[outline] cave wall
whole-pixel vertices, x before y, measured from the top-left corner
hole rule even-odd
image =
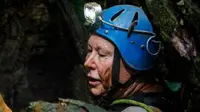
[[[110,0],[33,0],[5,0],[0,2],[0,84],[0,91],[9,106],[15,110],[18,110],[23,107],[29,102],[34,100],[57,101],[58,97],[68,97],[88,101],[88,92],[86,86],[83,64],[85,55],[85,48],[88,36],[87,31],[83,25],[84,23],[83,10],[83,3],[90,1],[95,1],[101,4],[104,8],[119,4],[133,4],[143,8],[153,24],[157,35],[163,43],[160,55],[160,68],[164,77],[171,81],[182,82],[189,88],[189,95],[185,95],[186,99],[185,107],[188,112],[195,112],[196,109],[199,110],[200,98],[199,94],[200,87],[199,76],[199,54],[200,48],[199,44],[200,8],[200,3],[196,0],[118,0],[114,1]],[[85,92],[81,96],[78,92]],[[189,104],[187,101],[189,96]]]
[[[59,97],[66,98],[65,97],[85,100],[87,99],[84,94],[80,95],[76,93],[81,92],[87,92],[87,89],[78,87],[78,86],[86,84],[83,80],[85,77],[83,73],[84,71],[82,65],[84,57],[83,44],[87,43],[82,41],[87,39],[83,36],[82,29],[76,21],[79,22],[78,17],[70,15],[75,13],[69,3],[64,3],[70,12],[66,13],[60,3],[56,1],[44,1],[40,0],[34,1],[22,1],[24,0],[12,1],[7,0],[1,3],[2,6],[0,12],[0,49],[0,91],[9,107],[16,111],[26,106],[29,102],[37,100],[43,100],[52,102],[57,101]],[[70,22],[71,20],[65,20],[67,19],[71,19],[76,23]],[[74,25],[79,26],[75,28],[70,27]]]

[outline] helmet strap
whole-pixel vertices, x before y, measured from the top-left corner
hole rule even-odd
[[[106,106],[110,106],[108,105],[113,101],[114,101],[113,97],[119,89],[120,88],[124,88],[129,86],[134,82],[133,78],[130,78],[127,82],[123,84],[119,82],[120,65],[120,56],[119,52],[117,48],[115,48],[113,63],[112,70],[112,86],[108,89],[107,94],[106,96],[101,97],[100,101],[102,106],[104,106],[106,109]]]

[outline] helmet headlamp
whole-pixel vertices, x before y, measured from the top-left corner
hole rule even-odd
[[[94,24],[96,21],[97,17],[101,14],[102,10],[101,6],[97,3],[95,2],[88,2],[90,3],[86,3],[84,6],[84,15],[87,23],[92,24]]]

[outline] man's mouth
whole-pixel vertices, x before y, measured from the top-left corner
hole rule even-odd
[[[88,77],[88,81],[89,85],[96,86],[100,84],[101,82],[101,80],[92,78],[90,77]]]

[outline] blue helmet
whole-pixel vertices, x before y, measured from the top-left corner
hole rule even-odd
[[[155,58],[160,48],[160,42],[156,40],[151,23],[142,9],[138,7],[131,5],[118,5],[104,10],[101,14],[101,18],[102,24],[97,28],[95,32],[99,35],[106,38],[111,41],[112,41],[115,46],[117,47],[125,63],[130,67],[136,70],[147,70],[153,67],[155,62]]]

